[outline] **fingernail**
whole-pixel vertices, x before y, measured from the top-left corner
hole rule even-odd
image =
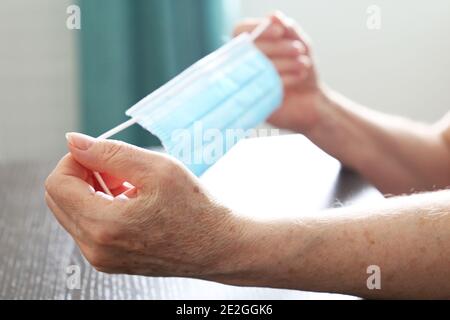
[[[284,32],[284,29],[279,25],[273,25],[272,30],[274,36],[277,37],[282,36]]]
[[[297,59],[302,65],[307,67],[307,68],[311,66],[311,60],[308,56],[302,55],[300,55]]]
[[[301,42],[297,40],[296,40],[292,42],[292,46],[298,51],[301,52],[303,48],[303,46]]]
[[[69,144],[70,144],[74,147],[80,150],[86,150],[97,140],[94,138],[80,133],[72,132],[68,132],[70,133],[66,133],[66,138]]]

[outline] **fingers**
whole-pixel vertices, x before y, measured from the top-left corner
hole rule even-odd
[[[310,53],[310,48],[309,46],[310,42],[309,37],[294,20],[286,16],[281,11],[277,11],[269,16],[271,23],[267,29],[263,32],[256,42],[261,41],[266,41],[284,39],[294,41],[298,41],[303,47],[303,53],[309,55]],[[245,19],[236,26],[233,32],[234,36],[238,35],[244,32],[250,32],[254,30],[259,23],[261,23],[262,19]]]
[[[287,88],[297,85],[307,78],[310,74],[312,66],[310,59],[306,56],[300,56],[296,58],[287,58],[283,57],[279,58],[273,58],[272,61],[283,82],[283,86]]]
[[[306,54],[310,55],[310,38],[302,28],[291,18],[287,17],[282,11],[277,11],[269,17],[272,19],[273,24],[282,26],[284,31],[284,37],[290,39],[294,40],[298,40],[304,44],[306,50]]]
[[[93,171],[101,172],[117,178],[120,181],[128,181],[133,185],[137,187],[143,187],[149,175],[161,162],[161,157],[153,152],[121,142],[112,140],[101,140],[77,133],[71,133],[67,136],[69,149],[74,158],[83,166]]]
[[[282,76],[281,74],[281,78],[283,85],[284,88],[289,88],[294,87],[300,83],[303,79],[301,75],[293,74],[283,74]]]
[[[85,168],[75,161],[73,158],[70,154],[66,154],[58,163],[54,171],[54,172],[57,171],[60,175],[67,176],[75,177],[80,179],[84,181],[88,181],[90,178],[90,171]]]
[[[102,173],[101,175],[105,183],[111,191],[118,188],[122,186],[125,181],[124,179],[118,178],[111,175],[107,173]]]
[[[101,173],[102,178],[105,183],[112,194],[115,197],[125,192],[134,187],[134,186],[130,184],[126,181],[123,179],[115,177],[107,173]],[[102,191],[103,193],[103,189],[100,185],[96,178],[92,175],[92,179],[89,180],[92,181],[92,185],[94,186],[95,190]]]
[[[262,32],[258,39],[266,39],[266,40],[283,38],[284,34],[284,29],[282,25],[273,23],[267,27],[267,29]],[[233,36],[236,36],[240,34],[245,32],[250,33],[261,23],[262,19],[245,19],[240,23],[236,26],[233,32]]]
[[[64,213],[61,209],[55,202],[49,194],[47,191],[45,194],[45,198],[47,205],[54,214],[55,217],[59,223],[63,226],[66,231],[74,237],[76,236],[76,225],[71,216]]]
[[[84,203],[90,204],[95,197],[95,193],[94,189],[87,181],[90,175],[89,171],[76,162],[72,155],[68,154],[62,158],[54,170],[47,179],[45,184],[47,193],[58,203],[63,203],[68,210],[75,211],[81,207],[82,207]]]
[[[294,54],[299,51],[302,52],[306,52],[304,45],[299,36],[294,35],[293,27],[276,15],[270,15],[271,23],[263,33],[255,41],[258,46],[261,45],[261,50],[265,52],[267,56],[273,55]],[[262,19],[246,19],[236,26],[233,33],[234,36],[238,35],[244,32],[250,33],[261,23]],[[272,52],[273,47],[275,47],[276,52]],[[276,44],[275,41],[281,41]]]
[[[256,39],[255,44],[272,62],[280,75],[285,88],[294,87],[307,80],[312,71],[312,63],[310,55],[309,41],[308,37],[295,22],[293,19],[289,18],[279,11],[269,15],[271,23],[267,29]],[[251,32],[261,23],[262,19],[246,19],[237,25],[234,31],[234,36],[244,32]]]
[[[110,190],[114,197],[121,196],[125,196],[128,198],[135,197],[136,195],[136,193],[131,191],[137,189],[133,186],[129,186],[125,183],[121,185],[114,189],[110,189]],[[130,196],[133,195],[135,196]]]
[[[265,40],[259,40],[255,42],[256,46],[270,58],[275,56],[296,57],[305,53],[305,47],[300,41],[296,40],[284,39],[276,40],[271,41]]]
[[[282,79],[283,85],[286,87],[291,87],[297,85],[302,81],[306,79],[310,73],[312,65],[312,61],[306,54],[306,48],[299,40],[291,40],[281,39],[283,40],[270,41],[262,40],[255,43],[268,57],[271,60]]]
[[[294,59],[282,57],[280,58],[276,58],[272,59],[272,62],[275,67],[279,73],[296,73],[294,74],[300,73],[303,67],[302,61],[299,59]]]

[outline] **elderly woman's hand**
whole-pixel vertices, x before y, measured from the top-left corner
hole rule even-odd
[[[328,101],[328,90],[320,83],[314,62],[309,38],[295,21],[280,12],[276,12],[268,17],[272,24],[257,38],[255,43],[273,63],[281,77],[284,87],[284,99],[281,105],[270,117],[268,121],[278,127],[292,130],[297,132],[306,133],[313,128],[320,119],[323,107]],[[246,32],[250,32],[261,23],[262,19],[244,19],[235,26],[234,35]]]
[[[163,276],[190,276],[210,279],[215,274],[225,274],[240,267],[235,258],[242,243],[246,223],[222,206],[216,203],[205,191],[194,176],[177,161],[171,157],[139,148],[120,142],[108,140],[98,140],[82,134],[72,133],[68,135],[70,153],[62,159],[46,181],[46,201],[58,220],[72,236],[89,262],[98,270],[105,272]],[[108,186],[115,196],[109,196],[99,190],[91,171],[101,172]]]

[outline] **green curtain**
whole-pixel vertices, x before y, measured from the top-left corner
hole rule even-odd
[[[83,132],[95,136],[102,133],[127,119],[123,112],[128,108],[197,60],[221,45],[230,33],[232,24],[237,16],[238,0],[80,0],[81,15],[80,52],[81,123]],[[136,125],[118,134],[115,138],[142,146],[157,145],[158,140],[140,127]]]

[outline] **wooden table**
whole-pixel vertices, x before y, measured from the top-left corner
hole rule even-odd
[[[110,275],[97,272],[86,262],[70,237],[58,224],[44,202],[43,182],[57,161],[45,163],[9,163],[0,165],[0,299],[352,299],[348,296],[263,288],[248,288],[229,286],[201,280],[174,278],[158,278],[122,275]],[[344,205],[354,201],[380,201],[381,195],[354,173],[341,169],[337,161],[326,155],[300,135],[243,140],[203,176],[202,180],[214,195],[231,207],[247,215],[268,218],[275,216],[298,216],[308,214],[320,214],[319,210],[330,207]],[[67,285],[68,274],[66,268],[72,265],[80,266],[81,273],[81,289],[69,289]]]

